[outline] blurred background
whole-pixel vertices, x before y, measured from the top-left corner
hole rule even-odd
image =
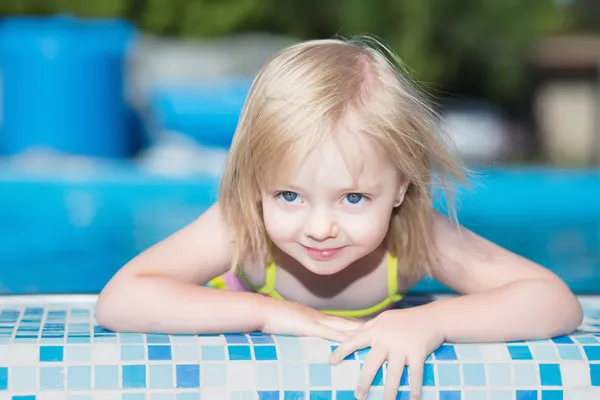
[[[215,201],[220,173],[246,93],[257,71],[274,52],[300,40],[367,33],[379,36],[401,56],[419,87],[437,104],[441,126],[455,141],[459,154],[474,171],[470,189],[459,192],[459,216],[463,225],[557,272],[578,293],[600,292],[600,0],[430,0],[408,1],[380,0],[101,0],[0,0],[0,294],[67,293],[98,293],[115,271],[135,255],[193,220]],[[415,290],[445,290],[434,282],[422,282]]]

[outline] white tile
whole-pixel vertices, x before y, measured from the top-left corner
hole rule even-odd
[[[360,374],[360,362],[352,360],[348,360],[341,363],[337,365],[331,367],[331,372],[332,386],[337,389],[348,390],[354,390]]]
[[[252,362],[233,362],[227,364],[227,374],[226,379],[227,388],[234,389],[252,389],[256,387],[254,366]]]
[[[113,343],[99,343],[92,346],[92,363],[96,365],[114,365],[119,363],[121,358],[121,349],[119,344]]]
[[[120,392],[116,391],[94,391],[93,394],[93,400],[121,400],[122,396]]]
[[[590,369],[589,364],[585,361],[562,361],[560,365],[563,387],[575,387],[590,386]]]
[[[68,396],[66,392],[57,392],[41,391],[36,394],[36,400],[67,400]]]
[[[189,345],[172,345],[171,352],[172,350],[172,360],[175,362],[199,362],[199,354],[197,346]]]
[[[225,336],[199,336],[198,339],[198,344],[201,345],[226,345],[226,341],[224,337]]]
[[[8,349],[8,361],[9,365],[14,366],[30,366],[39,364],[39,354],[40,348],[37,344],[33,343],[22,344],[11,344]]]
[[[201,400],[224,400],[229,398],[231,391],[227,388],[202,388],[201,391]]]
[[[501,343],[490,343],[481,345],[481,349],[483,356],[484,362],[502,362],[511,361],[510,354],[506,345]]]
[[[600,387],[589,387],[585,388],[563,388],[563,400],[583,400],[600,399]]]
[[[331,349],[331,344],[327,341],[321,339],[313,338],[306,338],[301,341],[301,343],[303,358],[307,363],[311,362],[320,363],[325,363],[329,362],[329,357],[332,352]]]

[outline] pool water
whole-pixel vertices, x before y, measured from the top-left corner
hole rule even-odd
[[[110,332],[99,327],[94,318],[94,296],[74,296],[7,296],[0,299],[0,400],[77,400],[116,399],[120,400],[273,399],[298,400],[353,399],[353,390],[367,350],[358,351],[338,366],[328,366],[327,359],[337,344],[319,339],[264,335],[259,333],[222,335],[171,335]],[[579,330],[568,336],[539,341],[489,344],[444,344],[426,360],[423,400],[521,400],[600,399],[600,296],[580,297],[585,313],[585,319]],[[382,399],[385,365],[375,379],[369,399]],[[397,399],[408,399],[409,370],[403,377]],[[406,304],[415,304],[424,300],[409,297]]]

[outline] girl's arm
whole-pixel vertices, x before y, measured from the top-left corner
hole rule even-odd
[[[263,322],[261,303],[266,299],[252,293],[240,293],[207,288],[204,284],[229,269],[234,248],[232,238],[222,222],[218,205],[214,205],[194,222],[138,255],[117,272],[100,294],[96,308],[96,317],[100,325],[112,330],[125,331],[185,333],[240,331],[257,330]]]
[[[566,334],[576,329],[582,320],[582,310],[579,301],[562,280],[549,270],[503,248],[462,227],[458,230],[446,217],[436,214],[435,231],[440,261],[433,269],[433,277],[443,284],[465,295],[437,301],[426,306],[438,321],[445,340],[452,342],[465,342],[506,341],[545,338]]]

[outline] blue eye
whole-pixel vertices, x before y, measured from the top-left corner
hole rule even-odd
[[[283,201],[291,203],[298,199],[298,194],[294,192],[288,191],[284,191],[279,194],[280,199],[284,200]]]
[[[361,201],[365,199],[365,198],[366,197],[361,194],[356,193],[353,193],[346,195],[345,198],[350,204],[355,205],[359,204]]]

